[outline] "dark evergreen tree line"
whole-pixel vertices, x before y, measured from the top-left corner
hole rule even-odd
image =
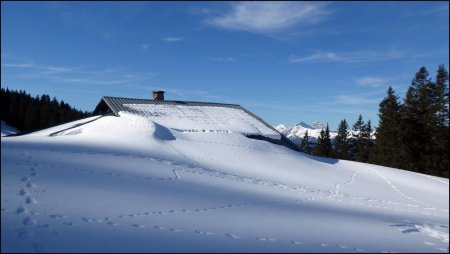
[[[372,136],[373,132],[370,119],[366,124],[363,120],[361,114],[353,126],[352,131],[350,131],[347,121],[344,119],[339,123],[337,134],[332,142],[328,123],[326,129],[322,129],[315,145],[311,142],[307,130],[305,133],[300,144],[300,150],[305,153],[324,157],[328,157],[366,162],[370,162],[370,154],[375,141]]]
[[[438,69],[435,81],[429,78],[429,74],[425,67],[421,67],[414,77],[402,103],[399,102],[394,90],[390,87],[387,92],[387,97],[381,102],[379,111],[380,123],[377,129],[377,141],[373,151],[373,162],[378,164],[405,169],[417,172],[440,176],[449,178],[449,104],[448,81],[448,72],[442,64]]]
[[[50,96],[45,94],[40,96],[33,97],[29,94],[22,90],[17,91],[1,88],[1,95],[0,99],[1,103],[1,114],[0,119],[23,132],[39,130],[61,124],[91,116],[90,112],[75,109],[63,101],[64,100],[59,101],[54,97],[50,100]]]
[[[373,131],[370,119],[366,124],[360,114],[350,131],[345,119],[341,121],[333,144],[331,145],[328,124],[326,130],[322,130],[315,147],[311,149],[306,133],[301,143],[300,149],[305,152],[319,156],[339,158],[371,163],[449,178],[449,106],[448,73],[442,64],[438,69],[435,81],[431,79],[425,67],[420,68],[410,86],[402,103],[391,86],[387,91],[387,96],[379,103],[379,125],[375,133],[376,140],[372,137]]]

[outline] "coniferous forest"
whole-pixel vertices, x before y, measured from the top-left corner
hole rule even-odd
[[[45,94],[40,96],[33,97],[22,90],[18,91],[1,88],[1,95],[0,99],[1,103],[1,113],[0,118],[12,126],[18,129],[22,132],[27,132],[34,131],[54,126],[87,117],[91,115],[91,112],[82,111],[75,109],[63,101],[64,100],[59,101],[54,97],[50,100],[50,96]]]
[[[328,127],[321,132],[316,145],[312,150],[308,144],[308,140],[302,140],[300,147],[302,151],[319,156],[351,160],[370,163],[449,178],[449,106],[448,73],[442,64],[438,68],[434,81],[425,67],[421,67],[414,77],[404,98],[400,100],[392,87],[388,88],[386,97],[379,103],[379,125],[376,129],[373,137],[373,128],[370,121],[365,122],[361,114],[350,129],[345,119],[341,121],[333,144],[331,143]]]

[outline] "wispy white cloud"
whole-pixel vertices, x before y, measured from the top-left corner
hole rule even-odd
[[[269,33],[278,31],[292,27],[296,25],[304,25],[316,23],[322,20],[330,13],[326,8],[328,3],[324,2],[284,2],[278,1],[276,2],[243,2],[233,3],[231,11],[221,16],[207,19],[206,23],[212,26],[232,30],[241,30],[258,33]]]
[[[2,62],[1,66],[3,67],[22,68],[36,69],[53,72],[72,72],[76,71],[76,69],[64,67],[52,66],[37,65],[32,63],[7,63],[3,64]]]
[[[38,64],[27,62],[24,63],[2,63],[1,66],[3,67],[14,68],[18,68],[34,70],[38,70],[43,71],[39,73],[42,74],[47,74],[62,73],[60,72],[67,73],[90,74],[96,74],[111,73],[116,72],[122,70],[120,69],[111,69],[93,70],[88,68],[76,67],[57,66],[51,65],[46,65]]]
[[[210,59],[214,61],[225,62],[231,62],[235,61],[235,58],[231,57],[213,57]]]
[[[81,78],[74,78],[56,77],[52,77],[50,79],[55,80],[53,81],[72,83],[80,84],[99,85],[109,85],[124,84],[129,83],[129,80],[117,80],[109,79],[103,80],[99,79]]]
[[[326,53],[315,53],[310,55],[304,56],[298,56],[292,55],[288,57],[289,62],[295,63],[300,62],[320,61],[336,61],[341,58],[336,55],[336,53],[330,52]]]
[[[177,42],[184,40],[184,38],[182,37],[165,37],[160,40],[162,40],[170,43]]]
[[[404,52],[400,50],[391,48],[393,49],[382,51],[366,51],[344,52],[320,52],[314,53],[309,55],[301,56],[292,55],[288,57],[288,61],[292,63],[315,62],[332,62],[353,63],[370,62],[375,61],[394,60],[399,59],[405,56]]]
[[[8,67],[23,68],[33,68],[33,64],[29,63],[12,64],[7,63],[5,64],[1,64],[2,67]]]
[[[146,73],[139,73],[131,72],[123,68],[97,69],[90,67],[64,67],[52,65],[37,64],[32,61],[21,63],[2,63],[1,66],[5,68],[15,68],[21,70],[14,73],[8,73],[8,77],[13,77],[21,79],[46,80],[63,84],[94,85],[122,85],[137,86],[148,83],[157,73],[150,72]]]
[[[358,86],[368,87],[372,87],[376,88],[377,87],[386,86],[387,80],[383,78],[377,77],[371,77],[368,76],[364,77],[358,78],[355,80]]]
[[[146,43],[148,44],[141,44],[140,46],[143,50],[147,50],[149,48],[150,44]]]

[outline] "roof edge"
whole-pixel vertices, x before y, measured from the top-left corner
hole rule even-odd
[[[242,107],[242,106],[238,104],[224,103],[208,102],[194,101],[190,101],[170,100],[162,100],[158,101],[158,100],[147,99],[137,98],[121,97],[111,96],[102,96],[102,99],[106,98],[106,99],[110,98],[115,99],[122,99],[133,100],[137,100],[154,103],[155,104],[161,104],[170,103],[189,104],[207,104],[220,106],[219,105],[229,106],[233,106]]]

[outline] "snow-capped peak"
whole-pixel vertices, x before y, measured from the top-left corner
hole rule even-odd
[[[320,129],[325,129],[324,125],[321,123],[317,121],[315,121],[316,122],[313,122],[312,126],[314,129],[318,129],[322,130]]]
[[[303,122],[299,122],[301,123],[296,123],[295,126],[299,126],[309,129],[313,129],[315,128],[310,125]]]
[[[274,128],[281,133],[283,133],[287,128],[286,126],[282,124],[279,124],[274,127]]]
[[[308,135],[309,137],[311,142],[315,143],[317,138],[321,135],[320,134],[321,130],[326,128],[321,123],[316,121],[311,125],[301,122],[295,124],[291,126],[287,126],[283,124],[279,124],[274,127],[277,131],[281,133],[291,140],[293,142],[297,144],[299,144],[304,136],[306,131],[308,131]],[[332,139],[338,134],[335,132],[330,131],[330,136]]]

